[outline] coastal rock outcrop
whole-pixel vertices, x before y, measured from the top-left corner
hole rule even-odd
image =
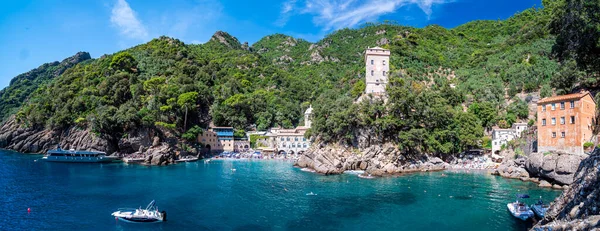
[[[600,150],[596,149],[592,154],[580,163],[577,170],[574,175],[574,181],[551,205],[544,218],[531,229],[536,231],[549,230],[596,230],[600,228]]]
[[[526,159],[522,157],[512,160],[506,160],[497,168],[495,170],[492,174],[494,175],[498,175],[506,178],[521,179],[527,179],[531,178],[529,172],[525,169],[525,165]]]
[[[160,138],[161,135],[166,136],[162,131],[150,128],[143,127],[135,129],[124,134],[127,134],[119,139],[109,136],[100,136],[88,129],[75,126],[63,129],[48,129],[32,127],[25,127],[18,123],[13,116],[6,121],[0,128],[0,148],[9,149],[24,153],[44,153],[49,150],[57,148],[59,144],[62,149],[68,149],[98,151],[103,151],[110,155],[112,154],[121,156],[131,154],[146,156],[146,164],[151,165],[167,165],[173,163],[176,158],[176,154],[183,152],[177,148],[178,141],[174,138],[170,137]],[[190,149],[194,152],[184,152],[188,155],[196,156],[198,152],[194,149]]]
[[[415,156],[403,156],[394,144],[389,144],[375,145],[360,149],[349,148],[337,145],[315,145],[305,153],[296,161],[294,165],[301,168],[307,168],[312,169],[318,173],[327,175],[336,174],[340,174],[348,170],[364,170],[366,174],[374,176],[380,176],[422,171],[434,171],[447,169],[448,165],[440,159],[433,157],[431,158],[425,155]]]
[[[44,153],[51,149],[55,149],[59,143],[62,149],[90,150],[103,151],[110,153],[117,151],[117,147],[113,145],[109,138],[99,136],[89,130],[79,128],[75,126],[62,130],[37,129],[32,127],[23,127],[17,123],[13,115],[0,128],[0,148],[4,148],[13,150],[24,153]]]
[[[557,183],[561,185],[568,185],[573,183],[574,175],[578,168],[581,162],[586,156],[583,155],[571,154],[560,152],[553,153],[531,153],[528,157],[525,167],[531,175]]]

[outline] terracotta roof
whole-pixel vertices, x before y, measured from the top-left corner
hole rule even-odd
[[[564,101],[569,100],[580,99],[589,94],[591,94],[589,92],[585,91],[583,92],[582,92],[571,94],[556,96],[552,97],[548,97],[544,98],[539,101],[538,100],[538,104],[542,104],[551,102]]]

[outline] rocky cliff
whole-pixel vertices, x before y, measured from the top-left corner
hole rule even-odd
[[[596,149],[592,154],[581,162],[575,174],[575,179],[570,188],[566,190],[553,202],[544,219],[534,226],[533,230],[600,230],[600,150]]]
[[[130,131],[120,138],[113,137],[108,135],[100,136],[88,129],[75,126],[63,129],[57,129],[53,130],[41,128],[25,127],[17,123],[13,116],[6,121],[0,128],[0,148],[9,149],[24,153],[44,153],[49,150],[54,149],[60,144],[61,148],[66,149],[85,150],[102,151],[107,153],[121,156],[131,154],[138,155],[142,155],[146,157],[146,164],[153,165],[167,165],[173,163],[177,156],[184,155],[197,155],[196,149],[192,149],[188,151],[181,150],[177,145],[179,141],[163,131],[149,128],[140,128]]]
[[[578,169],[580,162],[587,156],[583,155],[571,154],[560,152],[547,153],[549,154],[537,153],[532,153],[527,156],[521,156],[517,159],[509,158],[510,154],[504,155],[505,159],[501,165],[495,170],[493,174],[502,176],[508,178],[520,179],[524,181],[531,181],[539,184],[540,187],[552,187],[558,189],[562,189],[574,182],[575,173]]]
[[[422,171],[433,171],[446,169],[448,165],[438,158],[431,158],[425,155],[408,156],[402,155],[395,145],[388,143],[380,145],[373,145],[362,148],[350,148],[332,144],[328,145],[316,144],[298,159],[294,165],[298,167],[311,169],[321,174],[340,174],[347,170],[364,170],[365,174],[369,174],[373,176],[380,176]]]

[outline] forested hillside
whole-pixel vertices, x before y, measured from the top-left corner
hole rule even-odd
[[[4,89],[0,90],[0,121],[4,121],[8,116],[14,114],[19,108],[38,87],[46,84],[51,80],[62,74],[66,69],[70,68],[79,63],[91,59],[89,53],[85,52],[80,52],[60,62],[47,63],[26,73],[17,76],[11,80],[9,86]]]
[[[563,37],[569,33],[560,30],[561,21],[567,14],[585,21],[586,17],[567,10],[571,1],[544,1],[545,8],[529,9],[503,21],[474,21],[449,30],[435,25],[415,28],[389,23],[370,23],[355,29],[337,30],[316,43],[280,34],[266,36],[250,47],[227,33],[219,31],[204,45],[188,45],[174,38],[161,37],[144,44],[90,61],[84,62],[66,70],[57,78],[44,78],[40,83],[13,85],[3,92],[28,92],[38,88],[16,114],[16,119],[25,126],[53,129],[76,125],[99,133],[119,137],[138,127],[160,127],[171,131],[178,136],[193,138],[198,126],[205,127],[211,122],[221,126],[233,126],[237,129],[266,129],[274,126],[293,127],[301,122],[302,113],[311,103],[314,108],[315,123],[310,133],[323,142],[355,143],[355,130],[368,128],[376,142],[394,141],[407,151],[423,151],[442,154],[457,152],[469,147],[480,145],[484,129],[497,125],[506,127],[519,120],[527,121],[527,99],[514,97],[540,91],[542,97],[555,93],[563,94],[582,87],[594,89],[597,84],[590,57],[570,56],[573,46],[560,46]],[[388,106],[376,100],[371,103],[353,104],[364,90],[364,50],[375,45],[392,51]],[[1,92],[2,100],[0,107],[19,108],[29,94],[6,100]]]

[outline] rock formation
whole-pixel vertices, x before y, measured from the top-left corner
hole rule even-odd
[[[600,150],[596,149],[592,154],[580,163],[576,172],[573,184],[561,194],[561,196],[555,199],[545,216],[532,230],[596,230],[600,229]]]
[[[525,165],[530,174],[562,185],[568,185],[573,183],[574,175],[578,168],[580,163],[586,156],[559,152],[546,155],[542,153],[532,153],[529,157]]]
[[[395,145],[387,143],[382,145],[373,145],[365,148],[359,149],[348,148],[337,145],[315,145],[299,158],[294,165],[298,167],[313,169],[318,173],[327,175],[334,174],[340,174],[347,170],[364,170],[366,174],[374,176],[380,176],[422,171],[434,171],[446,169],[448,165],[438,158],[430,158],[425,155],[417,156],[406,156],[402,155]]]
[[[120,139],[108,136],[100,136],[88,129],[75,126],[64,129],[48,129],[29,127],[25,127],[17,123],[13,115],[0,128],[0,148],[4,148],[13,150],[24,153],[46,153],[48,150],[55,149],[60,143],[61,149],[89,150],[106,152],[108,154],[124,155],[131,154],[143,154],[147,156],[147,164],[154,165],[167,165],[173,163],[177,153],[184,152],[177,148],[178,140],[171,137],[165,138],[162,142],[160,136],[171,136],[159,130],[144,127],[130,131],[125,136]],[[198,153],[190,153],[186,152],[186,154],[196,156]]]

